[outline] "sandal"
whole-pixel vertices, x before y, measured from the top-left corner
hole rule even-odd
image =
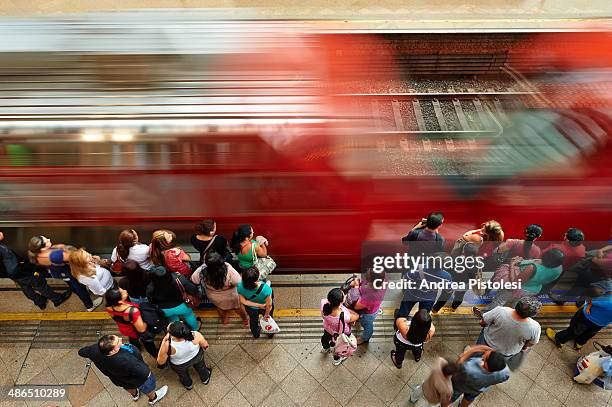
[[[247,318],[245,319],[243,319],[242,322],[243,326],[248,327],[249,325],[249,319]]]
[[[401,369],[402,365],[400,363],[399,365],[396,363],[395,356],[396,353],[395,350],[393,350],[390,352],[390,356],[393,364],[397,369]]]

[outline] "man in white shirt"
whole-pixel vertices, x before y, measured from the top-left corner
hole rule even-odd
[[[511,370],[515,370],[519,367],[530,348],[539,342],[541,327],[539,323],[531,318],[538,313],[542,304],[534,297],[525,296],[518,301],[514,309],[507,307],[497,307],[483,314],[480,324],[483,328],[479,337],[477,343],[489,346],[503,355],[506,359],[507,365]]]

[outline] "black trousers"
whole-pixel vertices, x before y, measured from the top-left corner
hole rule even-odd
[[[182,385],[189,387],[193,385],[193,382],[189,372],[189,368],[192,367],[195,369],[199,376],[201,381],[206,381],[210,375],[210,372],[207,367],[204,360],[204,352],[201,348],[198,353],[194,358],[189,361],[179,365],[174,365],[171,361],[170,366],[177,374]]]
[[[154,337],[151,335],[150,339],[148,337],[136,339],[137,338],[129,338],[129,343],[136,347],[140,350],[142,350],[143,345],[147,352],[156,360],[158,355],[158,350],[156,344],[155,346]]]
[[[569,327],[557,333],[555,337],[557,343],[562,344],[570,340],[574,339],[577,344],[583,345],[604,327],[595,324],[586,318],[581,307],[574,315],[570,321]]]
[[[414,359],[416,360],[421,358],[423,350],[423,345],[419,346],[414,346],[408,345],[402,342],[394,334],[394,343],[396,348],[395,353],[395,360],[397,365],[401,365],[404,361],[405,355],[408,350],[412,351]]]
[[[249,317],[249,326],[252,334],[254,338],[259,338],[261,334],[261,327],[259,324],[259,315],[265,315],[265,310],[260,308],[256,309],[251,308],[246,305],[245,309]],[[270,316],[273,316],[274,308],[274,303],[272,303],[272,307],[270,312]],[[269,334],[270,338],[273,334]]]
[[[21,289],[26,297],[32,301],[38,306],[44,306],[47,302],[48,299],[54,303],[61,301],[61,295],[53,290],[47,283],[46,279],[40,275],[31,274],[27,276],[14,279]]]
[[[456,309],[462,304],[466,291],[454,291],[452,305],[450,306],[454,309]],[[441,308],[443,308],[450,298],[450,295],[446,294],[446,296],[443,291],[443,293],[433,306],[432,310],[436,312],[440,311]]]

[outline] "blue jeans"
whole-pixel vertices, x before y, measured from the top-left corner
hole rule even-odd
[[[156,380],[155,375],[151,372],[146,380],[143,384],[138,387],[141,393],[146,394],[150,393],[154,391],[155,391],[156,385]]]
[[[84,305],[88,309],[93,307],[93,302],[85,286],[79,282],[71,275],[64,271],[59,271],[52,267],[50,271],[51,276],[56,279],[60,279],[66,282],[72,291],[80,298]]]
[[[173,322],[178,321],[182,317],[192,330],[197,331],[198,329],[198,322],[194,313],[192,309],[188,307],[185,303],[181,303],[181,304],[173,308],[166,309],[162,309],[162,311],[169,320]]]
[[[375,312],[371,314],[361,314],[359,320],[360,323],[363,328],[362,336],[362,340],[366,342],[370,340],[373,334],[374,328],[374,321],[378,313],[379,312]]]
[[[138,304],[149,303],[149,301],[147,297],[133,297],[129,296],[129,301],[133,303]]]
[[[485,328],[481,329],[479,336],[476,342],[476,344],[480,345],[484,345],[489,346],[489,345],[486,341],[484,337],[484,329]]]

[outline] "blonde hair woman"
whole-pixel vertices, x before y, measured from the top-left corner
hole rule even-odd
[[[30,239],[28,247],[28,256],[31,263],[39,265],[48,268],[52,277],[66,282],[72,291],[76,293],[83,303],[89,313],[101,304],[102,300],[100,297],[93,302],[86,288],[75,279],[71,274],[70,267],[68,263],[68,259],[71,252],[75,250],[74,247],[62,244],[53,244],[49,238],[42,236],[34,236]]]
[[[71,252],[68,259],[73,277],[77,279],[80,283],[84,285],[94,294],[98,296],[102,296],[116,284],[109,270],[105,269],[95,262],[94,257],[82,248],[75,251]]]
[[[153,232],[151,244],[151,261],[157,266],[164,266],[170,273],[175,272],[190,278],[193,271],[187,262],[191,260],[191,257],[180,248],[176,246],[176,235],[174,232],[167,230],[157,230]]]

